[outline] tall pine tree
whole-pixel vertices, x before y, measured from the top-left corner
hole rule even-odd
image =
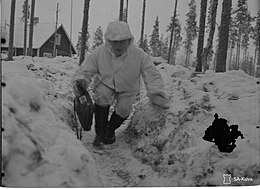
[[[253,33],[252,31],[251,38],[253,39],[253,43],[255,47],[254,58],[253,62],[254,66],[254,77],[256,77],[256,73],[258,72],[259,73],[259,77],[258,75],[259,78],[260,76],[259,70],[260,72],[260,64],[257,66],[256,64],[257,56],[257,52],[259,55],[260,43],[260,10],[258,10],[257,14],[255,27],[253,29]],[[259,67],[258,71],[257,69],[258,66]]]
[[[144,46],[143,42],[144,44],[144,32],[145,18],[146,3],[146,0],[143,0],[143,5],[142,16],[141,31],[140,39],[139,46],[141,48],[144,50],[143,44]]]
[[[155,26],[154,24],[153,29],[151,36],[149,37],[151,37],[150,41],[150,45],[152,56],[156,57],[157,56],[161,53],[158,50],[159,44],[160,46],[159,42],[160,44],[159,33],[159,20],[157,15],[155,22]]]
[[[168,53],[168,58],[167,58],[169,65],[171,62],[171,57],[172,45],[173,37],[175,36],[173,36],[176,19],[177,14],[177,10],[178,0],[175,0],[174,14],[173,14],[172,18],[171,22],[172,20],[172,25],[170,35],[170,41]]]
[[[232,0],[224,0],[222,4],[221,24],[220,26],[219,37],[219,42],[218,46],[217,59],[215,71],[218,72],[225,72],[226,70],[226,62],[228,45],[229,37],[229,27],[231,15],[232,4]]]
[[[157,56],[160,56],[164,58],[167,58],[168,54],[167,56],[168,50],[168,43],[167,36],[165,39],[163,34],[162,33],[159,41],[158,49],[158,53]]]
[[[120,0],[120,4],[119,15],[119,21],[123,21],[124,13],[124,0]]]
[[[26,18],[27,20],[27,22],[30,17],[30,5],[28,4],[28,0],[25,0],[22,6],[22,17],[20,19],[21,22],[25,22]]]
[[[256,76],[256,77],[260,77],[260,27],[258,27],[258,32],[257,30],[258,34],[258,58],[256,59],[258,59],[257,63]],[[260,26],[260,21],[258,18],[257,21],[257,25]]]
[[[252,19],[248,10],[247,0],[238,0],[237,5],[237,6],[239,10],[236,14],[235,20],[238,28],[238,38],[237,43],[236,62],[236,66],[239,70],[240,66],[241,47],[241,46],[247,51],[249,36],[251,23]]]
[[[207,21],[206,26],[206,33],[209,33],[211,24],[211,18],[212,20],[211,16],[213,5],[213,0],[209,0],[208,11]]]
[[[10,21],[9,36],[9,43],[8,54],[8,58],[9,62],[11,60],[13,60],[13,48],[14,34],[14,30],[15,16],[15,12],[16,0],[12,0],[11,3],[11,8],[10,13],[11,11],[10,17]]]
[[[89,14],[90,0],[85,0],[84,3],[83,16],[83,20],[81,34],[81,42],[80,55],[79,64],[81,65],[85,58],[86,45],[88,38],[88,24]]]
[[[148,41],[147,35],[144,35],[144,38],[142,48],[146,53],[150,55],[151,52],[150,51]]]
[[[236,68],[234,68],[235,64],[233,64],[233,51],[235,47],[236,42],[237,44],[238,36],[238,32],[235,21],[233,17],[231,17],[230,23],[229,38],[229,49],[230,47],[229,54],[229,61],[228,70],[232,70]]]
[[[104,44],[103,39],[103,32],[101,26],[99,26],[95,32],[93,38],[93,43],[92,50],[103,44]]]
[[[28,55],[31,56],[33,56],[33,42],[34,26],[34,20],[35,4],[35,0],[32,0],[31,3],[31,13],[30,17],[31,15],[30,20],[29,39]]]
[[[23,17],[22,15],[21,21],[25,22],[24,23],[24,42],[23,53],[26,57],[27,53],[27,28],[28,20],[30,17],[30,12],[29,10],[30,6],[28,4],[28,0],[25,0],[23,6],[22,4],[22,9]]]
[[[253,57],[249,57],[249,54],[247,53],[245,60],[242,62],[241,67],[242,70],[249,75],[252,76],[254,75],[254,70]]]
[[[80,56],[81,50],[82,36],[81,32],[79,32],[78,39],[76,46],[76,50],[79,57]],[[87,33],[87,37],[85,47],[85,51],[87,51],[91,48],[88,47],[90,46],[88,40],[90,37],[89,33]]]
[[[196,39],[197,35],[197,28],[196,15],[197,17],[196,10],[196,2],[195,0],[191,0],[189,4],[189,12],[186,14],[187,18],[186,20],[187,26],[185,29],[186,33],[186,38],[184,42],[184,46],[186,50],[186,54],[185,67],[189,67],[189,58],[192,53],[192,51],[193,41]]]
[[[247,21],[246,22],[246,26],[248,27],[246,27],[244,35],[242,35],[241,46],[243,49],[244,50],[243,55],[244,59],[242,60],[245,62],[249,62],[248,59],[248,53],[249,45],[250,35],[253,31],[253,27],[252,27],[251,23],[253,20],[253,18],[251,16],[249,11],[247,11],[246,14]],[[249,74],[249,71],[248,72]]]
[[[181,49],[180,48],[182,44],[182,38],[181,33],[182,31],[181,24],[178,18],[179,15],[176,15],[175,21],[174,34],[172,47],[171,54],[171,58],[170,63],[171,65],[175,65],[176,59],[177,51]],[[171,22],[167,27],[166,32],[171,31],[172,29],[173,22]],[[173,17],[170,19],[173,20]]]
[[[199,35],[197,47],[197,59],[196,72],[202,72],[202,57],[204,42],[205,23],[206,18],[207,6],[207,0],[201,0],[200,11],[200,16],[199,31]]]
[[[218,4],[218,0],[213,0],[212,5],[211,3],[210,14],[210,22],[209,35],[207,40],[207,44],[205,48],[203,49],[202,60],[202,64],[204,72],[209,69],[209,62],[211,58],[212,60],[213,52],[213,40],[215,31],[216,21],[217,10]]]
[[[129,2],[130,1],[126,0],[126,7],[124,7],[123,12],[123,21],[127,22],[128,18],[128,12]]]

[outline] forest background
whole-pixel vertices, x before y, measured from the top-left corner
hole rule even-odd
[[[109,21],[118,19],[121,10],[123,15],[123,19],[129,23],[138,45],[144,49],[150,55],[156,57],[162,57],[167,60],[171,64],[180,64],[186,67],[193,66],[194,68],[199,60],[200,67],[195,69],[200,72],[209,69],[216,69],[219,31],[222,11],[223,1],[210,0],[206,1],[192,0],[179,1],[167,0],[162,1],[156,0],[108,0],[110,1],[98,0],[93,1],[87,0],[83,1],[67,0],[47,0],[43,1],[39,0],[35,2],[34,16],[39,18],[41,23],[50,22],[55,22],[58,14],[59,20],[70,34],[73,44],[76,46],[79,57],[86,52],[92,50],[103,43],[103,33]],[[218,56],[227,61],[225,69],[220,68],[221,71],[233,69],[242,69],[250,75],[257,77],[259,73],[257,69],[258,42],[259,37],[257,34],[258,29],[257,20],[259,20],[259,2],[256,0],[229,0],[224,2],[232,2],[229,37],[229,41],[227,49],[226,56]],[[1,0],[1,27],[9,26],[11,1],[7,0]],[[15,22],[23,22],[26,1],[18,0],[15,7]],[[82,34],[84,14],[83,7],[87,4],[89,5],[87,25],[86,47],[82,49]],[[203,28],[201,24],[201,17],[205,11],[205,25],[202,47],[200,38]],[[212,6],[216,3],[216,23],[211,25]],[[28,15],[30,15],[31,1],[28,0]],[[213,25],[215,29],[211,33],[213,37],[211,41],[209,40]],[[175,22],[175,26],[172,31],[172,22]],[[206,9],[202,10],[204,4],[206,3]],[[123,9],[119,8],[123,1]],[[176,16],[174,21],[174,12]],[[176,6],[176,12],[174,11]]]

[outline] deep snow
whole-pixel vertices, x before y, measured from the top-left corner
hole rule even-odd
[[[260,134],[259,129],[260,122],[259,117],[259,80],[253,78],[241,71],[231,71],[224,73],[214,73],[210,71],[194,76],[192,69],[187,69],[179,65],[173,66],[163,63],[157,66],[163,76],[169,98],[169,109],[161,109],[150,104],[143,85],[138,100],[133,107],[133,113],[121,128],[117,130],[117,142],[101,152],[92,149],[92,142],[94,138],[94,125],[91,132],[83,132],[83,140],[77,140],[75,133],[75,122],[73,112],[73,95],[70,82],[72,75],[78,67],[76,59],[65,57],[47,58],[15,57],[15,61],[2,61],[3,72],[2,81],[7,84],[3,89],[3,159],[4,176],[3,181],[4,186],[36,187],[122,186],[188,186],[223,185],[223,174],[231,174],[231,185],[259,185],[260,154],[259,143]],[[221,153],[215,145],[202,139],[206,128],[213,122],[215,113],[228,120],[228,125],[237,124],[245,139],[238,138],[236,144],[237,146],[232,153]]]

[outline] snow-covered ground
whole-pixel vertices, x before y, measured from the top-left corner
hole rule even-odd
[[[260,154],[259,143],[260,134],[259,129],[259,109],[260,105],[259,80],[253,78],[240,71],[232,71],[224,73],[214,73],[210,71],[200,75],[193,75],[193,70],[184,68],[180,66],[173,66],[163,63],[157,66],[163,76],[169,98],[169,109],[161,109],[151,104],[145,94],[144,86],[141,90],[140,98],[134,105],[134,112],[121,128],[117,130],[117,142],[103,151],[97,151],[92,148],[92,142],[94,138],[94,125],[91,132],[83,132],[83,137],[81,141],[76,138],[75,131],[75,121],[73,111],[73,95],[70,82],[72,75],[78,67],[77,60],[66,57],[47,58],[15,57],[15,61],[2,61],[3,72],[2,81],[6,84],[3,88],[3,167],[5,175],[2,182],[6,186],[33,187],[64,187],[115,186],[186,186],[225,185],[223,174],[231,174],[231,185],[259,185]],[[212,123],[216,112],[220,117],[228,120],[228,125],[237,124],[245,139],[238,138],[236,142],[237,147],[230,153],[221,153],[215,144],[202,139],[206,130]]]

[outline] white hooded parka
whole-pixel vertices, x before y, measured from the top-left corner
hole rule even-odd
[[[79,69],[73,76],[72,81],[73,82],[79,79],[85,79],[87,82],[89,84],[93,76],[97,75],[96,79],[97,84],[101,82],[110,88],[118,92],[134,92],[140,90],[140,76],[142,75],[148,93],[147,94],[150,98],[155,95],[160,95],[165,97],[164,87],[164,83],[162,78],[159,72],[149,56],[141,49],[137,47],[133,44],[134,38],[130,31],[129,25],[127,23],[120,21],[116,21],[114,22],[110,22],[104,35],[105,39],[105,43],[97,48],[89,55],[85,59]],[[109,41],[118,40],[125,40],[127,39],[131,39],[130,45],[125,53],[119,57],[116,57],[112,51]]]

